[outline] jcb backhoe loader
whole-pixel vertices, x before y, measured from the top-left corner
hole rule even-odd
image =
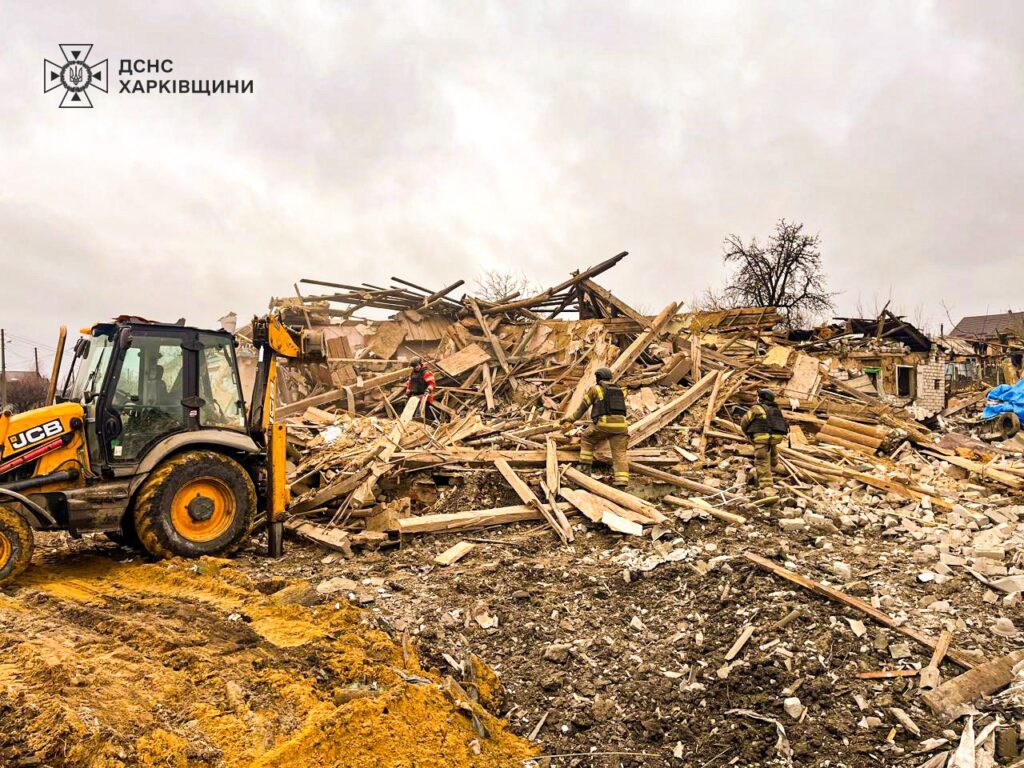
[[[273,423],[278,357],[312,361],[323,357],[323,334],[289,328],[274,314],[252,320],[252,342],[259,355],[248,409],[243,396],[234,334],[124,317],[84,330],[74,347],[74,357],[59,396],[56,390],[65,334],[63,329],[45,406],[21,414],[0,413],[0,586],[27,568],[33,551],[33,531],[103,532],[124,543],[136,543],[156,557],[226,554],[238,546],[249,532],[258,513],[266,513],[271,556],[281,555],[282,516],[289,497],[285,477],[285,426]]]

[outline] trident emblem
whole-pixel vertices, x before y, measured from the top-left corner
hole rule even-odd
[[[60,108],[89,108],[93,106],[89,94],[94,89],[104,92],[108,92],[108,63],[106,59],[91,65],[87,61],[92,48],[92,44],[61,44],[60,48],[65,62],[59,64],[49,60],[44,60],[44,93],[60,87],[66,91],[60,104]]]

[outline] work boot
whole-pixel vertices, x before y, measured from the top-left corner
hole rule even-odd
[[[579,466],[580,471],[584,474],[591,477],[596,477],[595,465],[592,463],[581,463]]]

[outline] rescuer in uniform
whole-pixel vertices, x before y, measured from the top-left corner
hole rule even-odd
[[[597,384],[587,392],[575,413],[563,420],[562,427],[567,430],[590,408],[593,425],[581,436],[580,460],[583,470],[592,473],[595,447],[605,440],[609,441],[613,463],[613,486],[622,487],[629,485],[628,448],[628,422],[626,416],[625,394],[621,387],[611,383],[612,371],[607,368],[600,368],[595,373]]]
[[[424,421],[433,417],[434,410],[432,406],[433,396],[436,386],[434,374],[425,367],[420,357],[415,357],[410,361],[412,372],[406,383],[406,392],[409,397],[418,397],[423,399],[422,416]]]
[[[749,409],[741,421],[741,428],[754,445],[754,464],[758,488],[762,497],[773,495],[773,469],[777,474],[780,470],[778,448],[788,433],[788,425],[781,411],[776,405],[774,393],[766,388],[758,391],[758,403]]]

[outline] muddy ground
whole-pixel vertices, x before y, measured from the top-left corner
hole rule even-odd
[[[465,682],[470,653],[495,669],[505,690],[488,703],[522,738],[534,737],[549,766],[834,766],[921,765],[929,755],[917,752],[923,739],[956,739],[960,728],[941,725],[922,707],[914,678],[863,680],[856,673],[925,665],[931,652],[852,610],[817,596],[754,567],[741,556],[750,550],[808,576],[844,588],[934,636],[945,626],[955,629],[954,645],[990,658],[1016,648],[1016,641],[989,631],[999,615],[1021,622],[1020,606],[984,602],[985,586],[960,569],[941,586],[917,579],[930,560],[921,556],[921,536],[906,527],[892,525],[784,533],[779,530],[779,509],[757,512],[746,527],[729,527],[717,520],[676,520],[655,540],[618,535],[575,517],[575,545],[563,548],[543,525],[508,526],[474,534],[421,536],[377,551],[358,552],[352,560],[300,541],[289,541],[285,558],[272,562],[261,555],[259,539],[235,559],[234,566],[270,595],[297,578],[323,588],[316,611],[361,606],[374,627],[414,643],[424,668]],[[54,542],[43,559],[56,568],[91,556],[127,567],[145,567],[139,555],[98,539]],[[502,485],[456,481],[441,503],[466,509],[468,495],[479,506],[515,503]],[[58,610],[49,615],[30,584],[11,589],[12,600],[32,599],[32,623],[24,631],[45,634],[70,618]],[[452,567],[434,566],[432,558],[462,538],[477,542],[477,548]],[[725,657],[747,626],[755,632],[730,662]],[[921,732],[916,736],[892,714],[895,707],[907,712]],[[7,711],[0,718],[6,727],[38,727]],[[148,603],[135,604],[133,622],[145,625]],[[945,680],[963,671],[947,659],[941,670]],[[784,699],[798,698],[803,713],[786,713]],[[8,636],[19,627],[19,616],[7,614]],[[97,633],[118,632],[118,625],[97,624]],[[220,618],[229,637],[236,629],[226,614]],[[497,757],[490,765],[523,764]]]

